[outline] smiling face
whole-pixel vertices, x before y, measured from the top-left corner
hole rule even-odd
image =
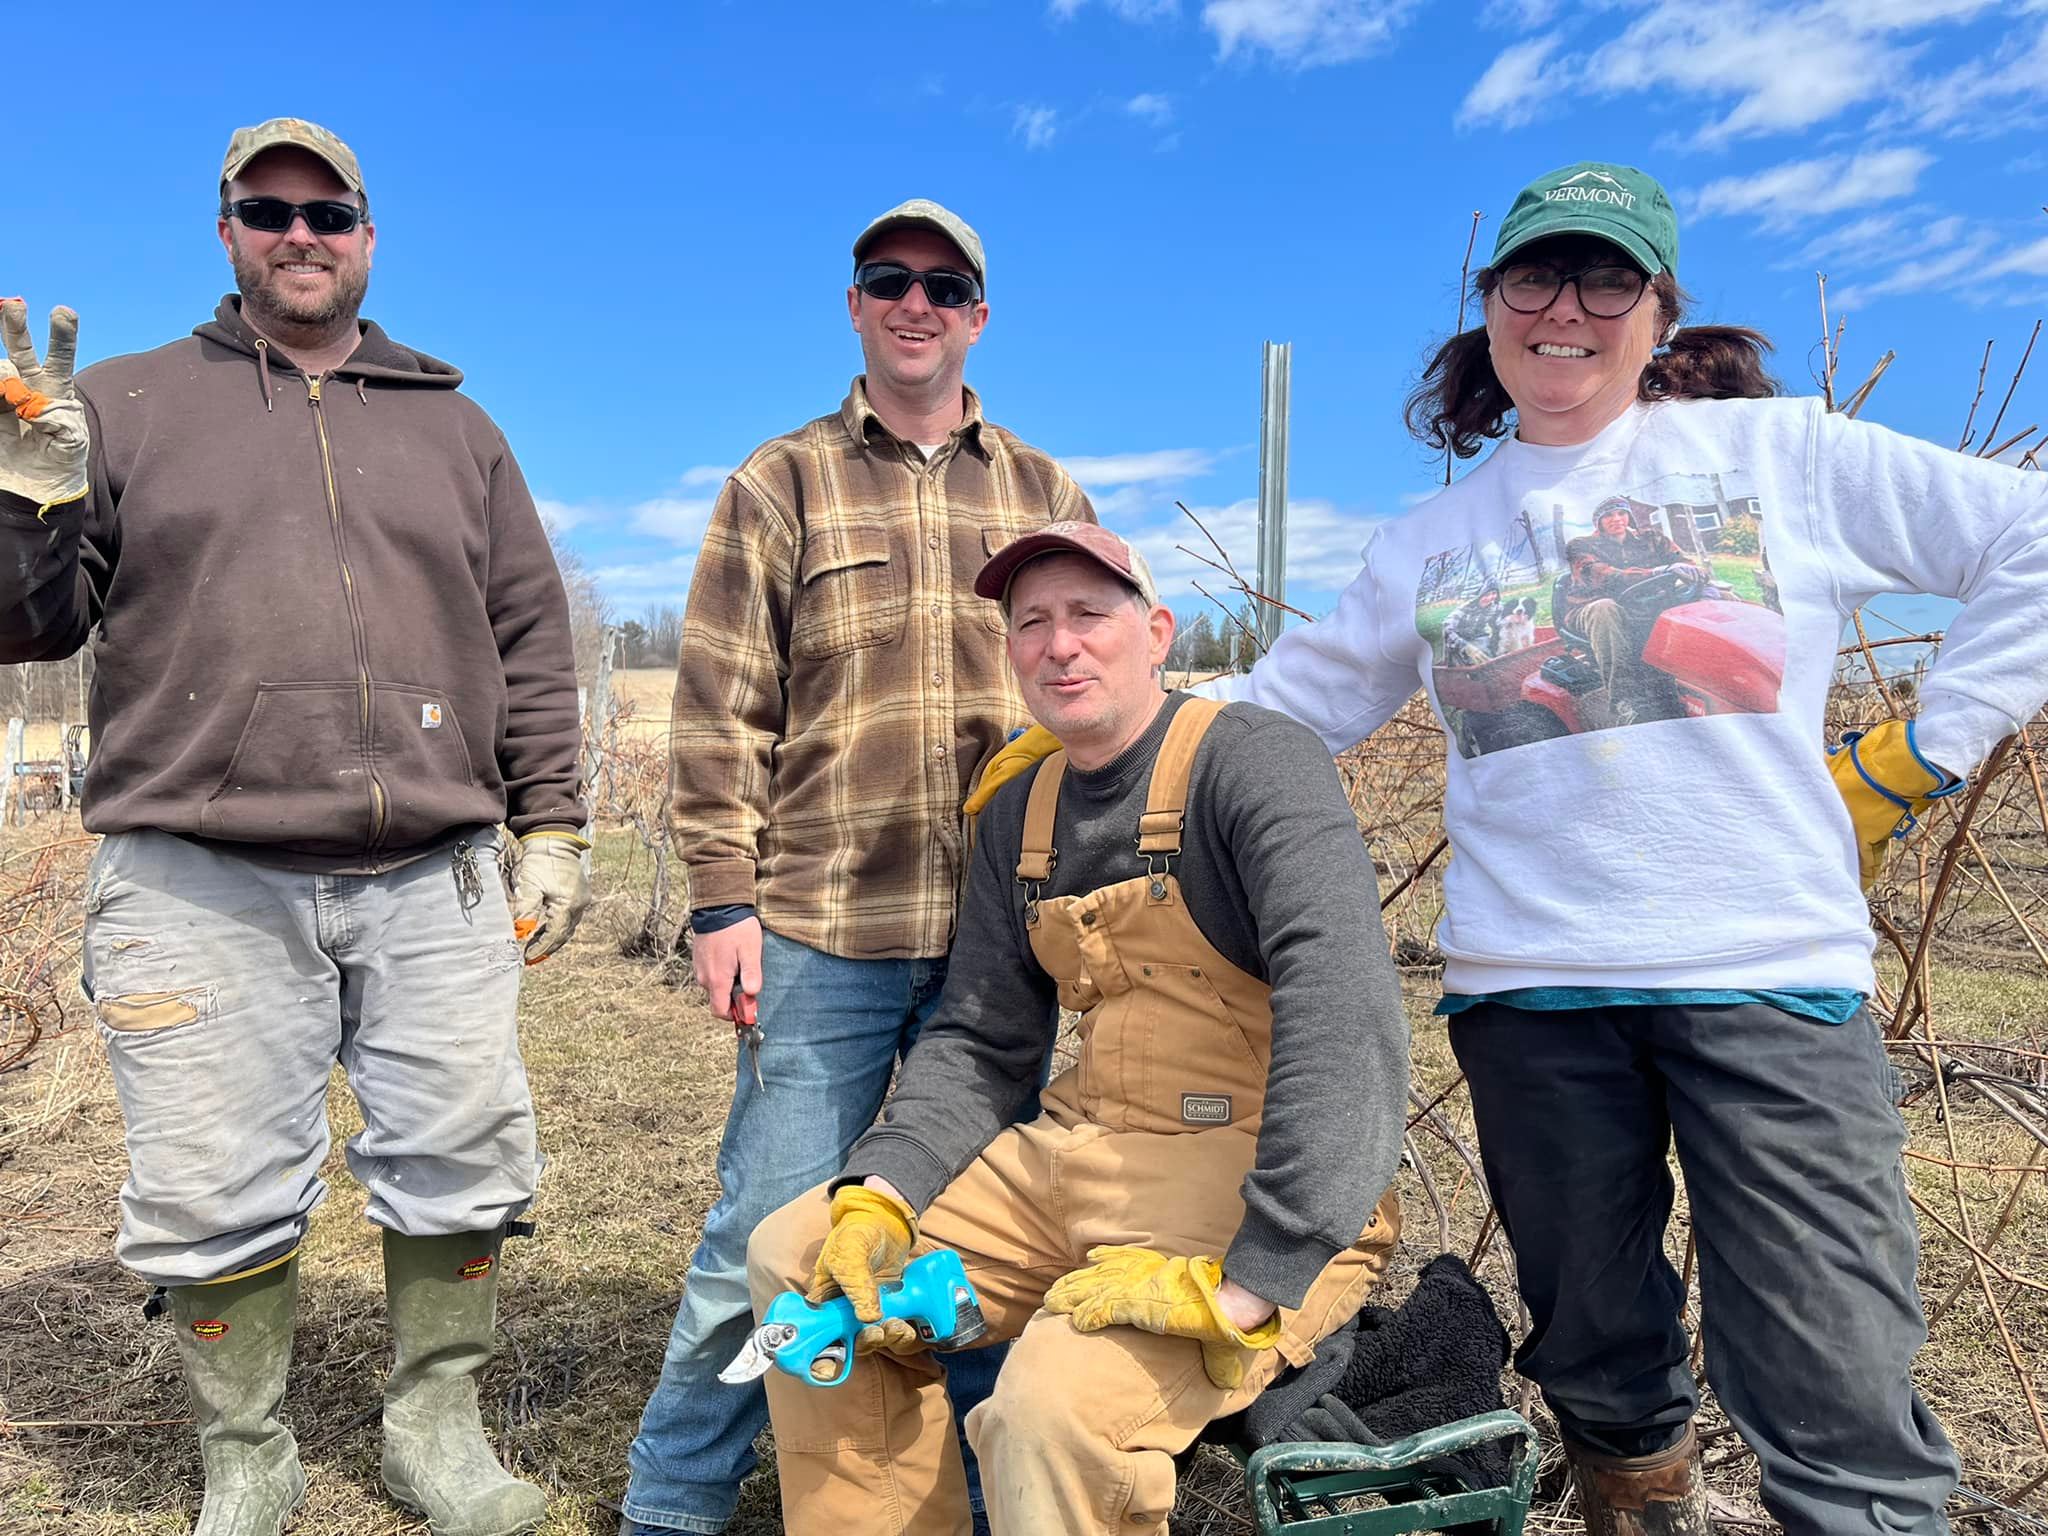
[[[1591,315],[1581,305],[1577,287],[1567,283],[1548,307],[1532,315],[1510,309],[1495,290],[1486,296],[1485,313],[1492,366],[1517,409],[1517,436],[1531,443],[1562,445],[1586,442],[1625,412],[1637,396],[1638,385],[1664,322],[1655,292],[1649,292],[1626,314],[1612,319]],[[1538,242],[1515,253],[1510,265],[1534,261],[1549,262],[1567,273],[1600,264],[1634,265],[1618,247],[1590,237],[1570,236]]]
[[[277,333],[352,326],[366,292],[376,230],[366,217],[344,236],[314,235],[301,215],[282,234],[250,229],[238,219],[219,219],[217,232],[231,260],[246,311],[259,329]],[[227,198],[276,197],[297,204],[326,200],[359,203],[357,194],[349,190],[329,166],[310,152],[287,146],[265,152],[250,163],[227,189]]]
[[[1135,591],[1095,560],[1079,554],[1053,554],[1037,557],[1018,569],[1009,585],[1007,651],[1022,694],[1034,718],[1059,738],[1076,767],[1090,769],[1106,765],[1142,734],[1165,699],[1157,675],[1174,632],[1174,615],[1164,606],[1148,608]]]
[[[853,326],[861,337],[870,397],[881,396],[876,408],[895,402],[920,412],[958,400],[968,350],[979,338],[990,314],[985,301],[958,308],[934,306],[918,281],[896,300],[880,300],[849,285],[848,304]],[[917,271],[945,268],[971,277],[974,268],[951,241],[929,229],[909,228],[888,231],[861,252],[864,261],[893,261]]]

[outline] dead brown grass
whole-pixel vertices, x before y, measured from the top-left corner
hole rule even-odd
[[[656,1374],[682,1273],[715,1190],[714,1156],[736,1064],[730,1035],[684,987],[674,960],[622,958],[618,947],[644,923],[648,854],[629,833],[610,833],[600,846],[600,902],[566,957],[529,973],[521,1031],[551,1162],[537,1209],[541,1235],[509,1254],[499,1355],[486,1382],[487,1411],[507,1462],[551,1492],[546,1536],[609,1536],[637,1415]],[[117,1192],[126,1164],[106,1063],[73,1000],[18,1069],[0,1073],[0,1530],[114,1536],[189,1531],[200,1471],[165,1327],[141,1320],[142,1287],[110,1258]],[[337,1147],[324,1170],[334,1194],[315,1215],[306,1250],[305,1298],[286,1411],[305,1448],[314,1491],[292,1529],[299,1536],[396,1536],[425,1529],[388,1504],[377,1481],[375,1412],[387,1357],[376,1241],[338,1147],[360,1122],[338,1073],[329,1106]],[[1917,1370],[1922,1388],[1963,1449],[1973,1487],[2012,1489],[2040,1465],[2040,1448],[1962,1251],[1929,1235],[1922,1282],[1930,1308],[1957,1292]],[[2026,970],[1948,966],[1937,972],[1938,1014],[1956,1034],[2041,1050],[2040,992]],[[1407,972],[1416,1089],[1427,1102],[1456,1074],[1441,1024],[1429,1015],[1436,989],[1420,913],[1395,925],[1419,964]],[[1174,1531],[1212,1536],[1250,1531],[1240,1480],[1226,1457],[1204,1451],[1189,1466]],[[1445,1205],[1451,1248],[1472,1255],[1480,1237],[1484,1196],[1455,1150],[1423,1129],[1415,1142]],[[2012,1122],[1959,1099],[1954,1110],[1966,1159],[2003,1166],[2023,1163],[2032,1150]],[[1995,1251],[2019,1275],[2048,1271],[2048,1202],[2032,1180]],[[1753,1463],[1731,1437],[1711,1447],[1712,1484],[1723,1515],[1757,1521]],[[1438,1243],[1435,1213],[1412,1169],[1403,1170],[1409,1236],[1387,1292],[1397,1296]],[[2002,1287],[2008,1321],[2035,1371],[2048,1356],[2048,1313],[2036,1292]],[[771,1475],[749,1484],[734,1536],[781,1532]],[[1563,1532],[1574,1524],[1553,1449],[1531,1529]],[[1512,1328],[1518,1315],[1504,1253],[1490,1242],[1478,1266]],[[2011,1177],[1973,1171],[1964,1184],[1988,1229]],[[1929,1095],[1907,1111],[1919,1150],[1945,1147]],[[1941,1210],[1949,1170],[1915,1162],[1913,1185]],[[1379,837],[1390,890],[1414,859]],[[1460,1094],[1442,1106],[1454,1135],[1472,1136]],[[1669,1238],[1677,1262],[1688,1234],[1682,1207]],[[1508,1401],[1544,1418],[1513,1377]],[[12,842],[62,831],[49,818]]]

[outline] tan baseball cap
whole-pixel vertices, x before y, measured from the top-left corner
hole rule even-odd
[[[967,259],[978,282],[986,291],[985,255],[980,237],[970,225],[939,203],[926,199],[910,199],[889,210],[870,222],[853,244],[853,259],[858,266],[867,248],[884,233],[900,228],[922,228],[936,232],[952,242]]]
[[[1005,600],[1016,573],[1029,561],[1047,554],[1074,553],[1094,560],[1136,591],[1149,608],[1161,606],[1157,588],[1145,558],[1128,542],[1097,523],[1060,520],[1006,544],[983,565],[975,580],[974,591],[983,598]]]
[[[356,154],[334,134],[317,124],[299,118],[275,118],[255,126],[238,128],[231,138],[223,162],[220,179],[222,190],[258,155],[278,147],[296,147],[312,153],[329,166],[350,190],[362,195],[367,206],[367,195]]]

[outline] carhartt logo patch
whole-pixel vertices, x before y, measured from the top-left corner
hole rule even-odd
[[[442,726],[442,709],[438,703],[426,703],[421,705],[421,725],[423,729],[436,729]]]
[[[1182,1098],[1182,1119],[1186,1124],[1228,1124],[1231,1119],[1231,1098],[1227,1095],[1184,1094]]]
[[[221,1320],[197,1320],[192,1325],[192,1332],[198,1339],[208,1342],[218,1341],[230,1331],[229,1324]]]
[[[488,1274],[494,1265],[494,1256],[486,1254],[461,1265],[457,1272],[459,1278],[465,1280],[479,1279]]]

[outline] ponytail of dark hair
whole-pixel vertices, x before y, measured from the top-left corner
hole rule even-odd
[[[1643,369],[1637,397],[1645,401],[1772,397],[1782,391],[1763,361],[1774,345],[1758,330],[1735,326],[1682,326],[1690,299],[1667,271],[1651,279],[1661,332],[1680,326]],[[1514,403],[1493,368],[1487,331],[1483,325],[1457,333],[1439,347],[1403,407],[1408,432],[1430,447],[1464,460],[1478,454],[1486,440],[1506,436]],[[1482,308],[1497,279],[1488,267],[1474,275],[1473,291]]]

